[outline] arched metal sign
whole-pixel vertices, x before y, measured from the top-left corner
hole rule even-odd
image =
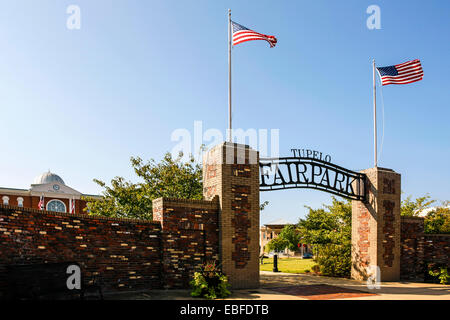
[[[267,191],[297,188],[308,188],[320,190],[334,194],[348,199],[357,200],[365,200],[365,185],[366,177],[364,173],[355,172],[323,160],[304,157],[285,157],[283,158],[261,158],[259,163],[260,169],[260,191]]]

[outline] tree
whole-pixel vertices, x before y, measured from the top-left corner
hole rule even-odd
[[[122,177],[116,177],[111,180],[111,186],[107,186],[105,182],[95,179],[94,181],[103,188],[103,197],[99,200],[87,197],[87,209],[91,215],[99,215],[113,217],[121,217],[147,219],[152,220],[152,200],[162,197],[185,199],[202,199],[202,171],[200,166],[194,160],[192,156],[188,162],[182,162],[182,153],[179,154],[178,158],[173,158],[169,152],[164,157],[162,161],[158,163],[152,159],[146,163],[139,157],[131,157],[131,163],[135,173],[141,181],[137,183],[127,181]]]
[[[450,202],[446,200],[443,204],[427,214],[425,218],[424,225],[424,232],[434,234],[446,234],[450,233],[450,205],[449,207]]]
[[[323,275],[334,276],[349,276],[351,267],[351,222],[352,210],[351,201],[347,200],[338,200],[332,196],[332,204],[319,209],[313,209],[309,207],[309,212],[305,219],[300,219],[298,225],[298,229],[304,240],[302,241],[314,245],[315,261],[319,264],[320,271]]]
[[[101,199],[89,197],[84,198],[87,202],[86,211],[93,215],[99,215],[111,217],[119,217],[134,218],[152,220],[152,201],[157,198],[162,197],[184,199],[203,199],[202,168],[191,156],[187,162],[182,162],[183,154],[181,153],[174,159],[170,153],[166,153],[163,159],[159,163],[152,159],[146,163],[140,157],[131,157],[130,161],[135,173],[141,182],[134,183],[126,180],[122,177],[116,177],[111,180],[111,185],[109,186],[104,182],[95,178],[94,181],[103,188]],[[262,211],[270,202],[266,201],[259,206]]]
[[[293,225],[286,225],[282,230],[279,235],[278,238],[285,240],[286,246],[289,250],[293,251],[297,250],[299,241],[300,241],[300,235],[296,230],[295,226]]]
[[[421,212],[428,208],[434,203],[436,202],[436,200],[432,200],[430,196],[427,194],[425,196],[419,197],[414,201],[411,200],[411,195],[406,198],[406,199],[401,201],[401,215],[404,216],[409,216],[413,217],[415,216],[419,216]]]
[[[287,241],[284,239],[278,236],[270,241],[270,242],[266,244],[266,249],[268,252],[272,251],[279,252],[284,250],[288,245]]]
[[[351,218],[352,214],[351,201],[347,200],[343,201],[338,200],[334,197],[332,197],[332,205],[325,205],[324,208],[318,209],[314,209],[307,207],[310,210],[305,219],[300,219],[298,225],[298,229],[303,237],[305,242],[312,244],[325,244],[332,243],[339,244],[346,240],[351,239]]]

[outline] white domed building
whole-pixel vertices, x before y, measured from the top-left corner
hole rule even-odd
[[[83,196],[98,198],[99,196],[84,194],[66,185],[63,179],[58,175],[48,171],[36,177],[31,185],[30,189],[22,189],[6,188],[0,187],[0,203],[4,205],[15,206],[27,208],[40,209],[57,212],[76,213],[83,213],[86,206],[86,201],[82,200]]]

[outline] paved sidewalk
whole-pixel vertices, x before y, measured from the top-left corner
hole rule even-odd
[[[372,296],[367,296],[355,298],[347,298],[354,300],[432,300],[450,300],[450,285],[445,285],[425,283],[409,282],[385,282],[380,284],[380,289],[369,289],[365,282],[348,279],[317,276],[302,274],[274,273],[261,271],[261,287],[268,289],[275,287],[286,286],[311,285],[316,285],[323,284],[348,289],[357,290],[368,293],[377,294]]]
[[[226,300],[239,300],[243,299],[256,300],[307,300],[312,299],[316,300],[320,299],[347,300],[450,300],[450,286],[437,284],[402,282],[390,282],[382,283],[380,289],[368,289],[365,282],[340,278],[335,278],[302,274],[274,273],[273,272],[261,271],[261,288],[244,290],[234,290],[231,296]],[[190,297],[190,290],[150,290],[137,293],[123,293],[105,296],[106,299],[135,300],[173,300],[188,299],[197,300],[199,299]],[[320,291],[316,295],[314,291]],[[374,295],[367,295],[369,293]]]

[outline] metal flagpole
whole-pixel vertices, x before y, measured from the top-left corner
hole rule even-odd
[[[376,86],[375,61],[373,58],[373,95],[374,115],[374,166],[377,167],[377,121],[376,102]]]
[[[229,21],[228,22],[228,34],[229,38],[228,41],[228,59],[229,71],[228,69],[229,77],[228,86],[229,90],[228,95],[228,100],[229,104],[228,108],[229,118],[229,126],[228,141],[232,143],[232,136],[231,132],[232,128],[232,102],[231,85],[232,87],[231,78],[231,56],[232,36],[231,15],[231,9],[229,9],[228,12]]]

